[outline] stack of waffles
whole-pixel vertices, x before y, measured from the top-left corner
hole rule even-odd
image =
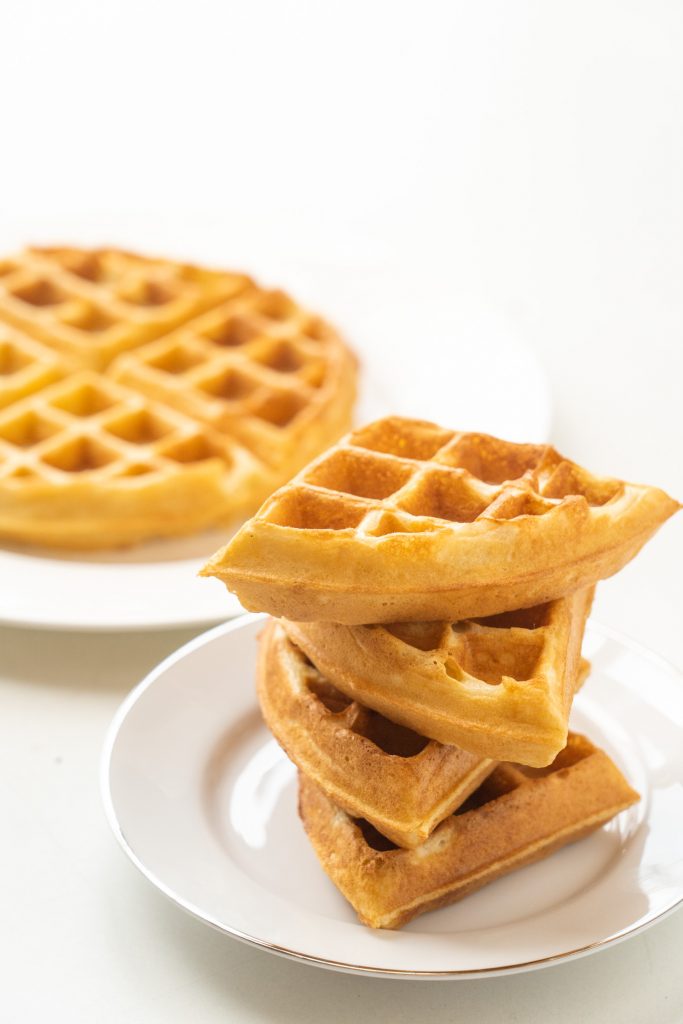
[[[580,649],[596,581],[617,572],[679,506],[659,489],[594,476],[547,446],[510,444],[485,435],[458,433],[420,421],[390,418],[353,432],[277,492],[203,571],[221,578],[248,608],[273,615],[260,640],[257,687],[265,722],[299,770],[299,814],[324,869],[368,926],[395,929],[423,911],[449,904],[507,872],[540,859],[599,827],[639,799],[608,755],[567,727],[573,697],[590,671]]]
[[[356,361],[333,328],[280,291],[265,291],[243,274],[215,271],[114,250],[32,249],[0,262],[0,538],[80,549],[113,547],[156,537],[184,534],[250,514],[273,491],[349,428],[355,389]]]

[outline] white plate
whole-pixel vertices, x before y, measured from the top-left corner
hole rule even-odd
[[[589,625],[583,650],[593,663],[593,674],[576,701],[571,724],[609,752],[641,794],[642,801],[596,833],[541,862],[499,880],[460,903],[419,918],[400,932],[376,932],[362,926],[319,866],[296,814],[295,771],[262,725],[254,693],[255,650],[263,616],[249,616],[199,637],[166,660],[129,696],[114,719],[102,758],[102,787],[107,816],[121,845],[143,874],[175,903],[222,931],[273,952],[326,967],[367,974],[412,977],[457,977],[506,973],[534,968],[599,950],[648,926],[683,901],[683,751],[681,741],[683,696],[682,679],[668,664],[597,626]]]
[[[395,299],[383,301],[379,284],[371,291],[350,296],[349,306],[354,312],[342,324],[348,337],[354,339],[363,361],[363,386],[358,412],[359,422],[390,413],[419,415],[464,429],[478,429],[519,441],[547,441],[550,425],[550,398],[545,377],[532,353],[515,337],[510,325],[490,315],[439,308],[434,296],[402,315]],[[218,622],[239,614],[242,608],[217,580],[196,578],[200,566],[228,537],[226,531],[213,531],[193,538],[149,543],[127,551],[84,556],[16,548],[0,550],[0,603],[0,622],[21,626],[74,630],[121,630],[172,628]],[[372,319],[373,302],[380,307]],[[324,281],[316,291],[325,294]]]

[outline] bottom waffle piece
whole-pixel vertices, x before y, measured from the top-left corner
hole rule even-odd
[[[336,690],[289,639],[281,624],[271,621],[261,637],[257,675],[258,697],[266,724],[292,761],[350,814],[367,820],[400,847],[416,847],[475,790],[496,765],[492,760],[428,739],[360,705]]]
[[[324,870],[355,909],[362,923],[375,928],[398,928],[423,912],[450,904],[510,871],[539,860],[567,844],[585,836],[640,799],[608,756],[582,736],[570,734],[568,744],[549,768],[533,769],[507,764],[499,765],[472,796],[416,850],[399,849],[363,819],[353,819],[302,773],[299,780],[299,811],[305,828]]]

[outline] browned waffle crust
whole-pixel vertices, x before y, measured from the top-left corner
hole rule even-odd
[[[391,417],[353,432],[273,495],[223,550],[215,555],[202,572],[222,579],[247,608],[299,621],[335,622],[353,625],[399,621],[457,621],[537,605],[591,585],[621,568],[679,505],[659,489],[594,476],[547,446],[511,444],[483,434],[457,433],[426,422]]]
[[[508,872],[541,859],[570,842],[584,837],[639,799],[609,757],[583,737],[572,734],[567,747],[549,768],[538,770],[500,764],[456,814],[445,820],[417,850],[397,849],[366,822],[352,818],[302,774],[300,778],[300,815],[321,865],[354,908],[362,922],[376,928],[398,928],[420,913],[452,903]]]
[[[579,679],[581,643],[593,593],[590,588],[541,606],[461,623],[397,623],[386,626],[346,626],[332,623],[283,621],[286,631],[328,680],[343,693],[395,721],[443,743],[454,744],[483,757],[541,766],[549,764],[566,744],[570,709]]]
[[[346,698],[317,671],[287,637],[281,625],[271,621],[261,637],[257,675],[258,696],[265,721],[292,761],[351,814],[363,817],[400,846],[415,847],[429,835],[439,822],[459,806],[492,770],[495,762],[430,740],[398,725]]]

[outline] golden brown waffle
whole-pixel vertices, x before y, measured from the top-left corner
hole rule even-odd
[[[246,275],[212,271],[159,259],[151,259],[112,249],[86,251],[73,248],[32,248],[0,262],[0,319],[15,325],[57,350],[74,358],[82,368],[104,369],[116,355],[167,332],[209,307],[254,285]]]
[[[400,726],[346,698],[318,672],[288,638],[280,624],[270,622],[261,638],[257,676],[258,695],[265,722],[292,761],[351,815],[363,817],[401,847],[415,847],[482,782],[495,766],[491,761],[433,741]]]
[[[301,773],[299,796],[300,816],[323,868],[356,911],[362,922],[376,928],[399,928],[420,913],[452,903],[510,871],[539,860],[600,827],[639,798],[609,757],[581,736],[570,734],[568,746],[547,769],[524,769],[511,765],[499,765],[472,796],[416,850],[398,849],[364,820],[353,819]]]
[[[355,362],[339,337],[325,322],[303,310],[282,292],[251,289],[214,309],[162,339],[127,354],[111,370],[118,379],[235,437],[264,462],[277,467],[283,480],[288,478],[325,445],[325,437],[338,438],[348,426],[354,396]]]
[[[483,619],[455,623],[407,623],[384,626],[347,626],[331,623],[282,621],[288,634],[330,682],[343,693],[408,728],[446,744],[454,744],[483,757],[540,766],[549,764],[567,742],[568,719],[579,676],[581,642],[593,595],[590,588],[542,606]]]
[[[39,390],[61,377],[69,370],[69,365],[61,356],[17,329],[0,322],[0,409],[13,404],[27,395]]]
[[[211,559],[202,573],[219,577],[247,608],[302,621],[333,621],[352,625],[398,621],[457,621],[540,604],[587,586],[618,571],[679,506],[661,490],[593,476],[549,447],[512,444],[481,434],[456,433],[422,421],[389,417],[350,434],[273,495],[227,546]]]
[[[148,537],[180,534],[199,529],[223,517],[227,506],[239,512],[238,499],[245,510],[268,491],[268,481],[259,462],[239,444],[213,430],[94,373],[84,371],[34,393],[0,413],[0,534],[25,541],[79,548],[97,548],[131,542]]]
[[[213,271],[113,250],[59,249],[30,250],[0,262],[0,407],[5,409],[0,428],[0,536],[13,540],[81,548],[105,548],[231,522],[250,513],[273,490],[348,429],[355,392],[356,361],[334,330],[280,292],[263,291],[245,275]],[[131,426],[119,437],[107,408],[122,404],[137,408],[139,428]],[[96,408],[87,413],[73,413],[68,396],[72,386],[87,390]],[[167,439],[174,431],[195,439],[184,444],[182,458],[166,454],[176,448]],[[69,377],[64,391],[48,390],[55,380]],[[71,377],[87,369],[91,377]]]

